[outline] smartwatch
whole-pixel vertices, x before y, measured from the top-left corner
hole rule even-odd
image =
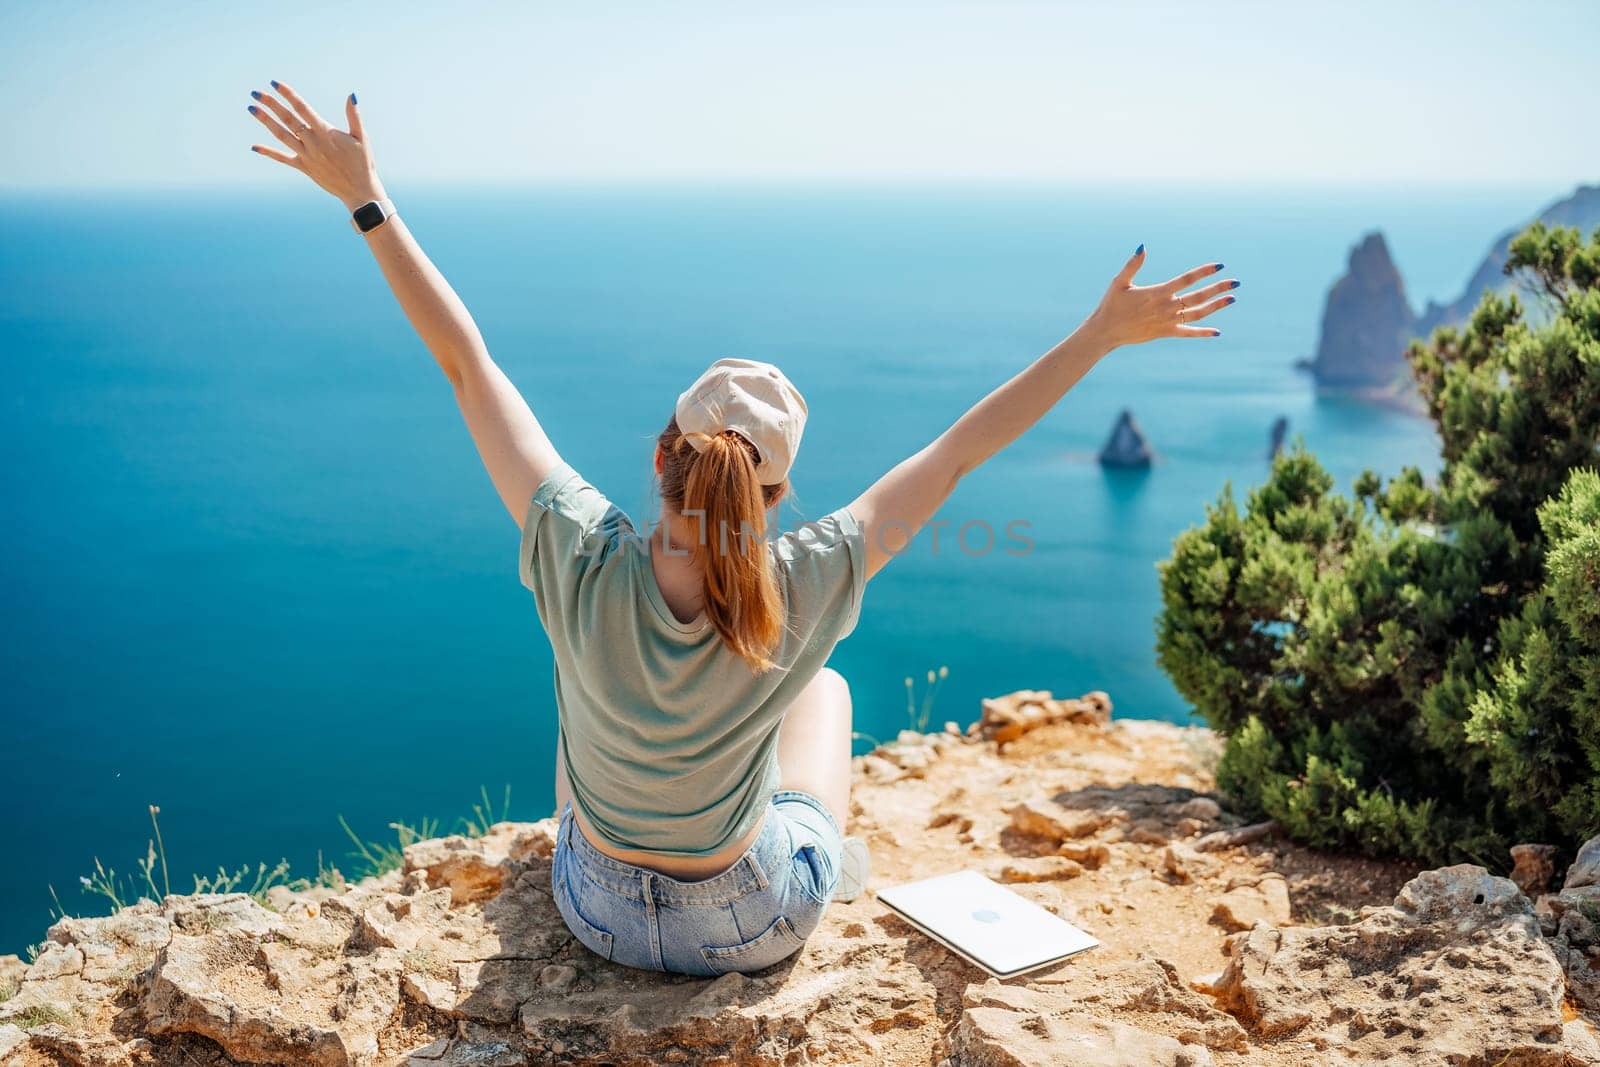
[[[389,198],[371,201],[361,205],[352,212],[352,225],[362,234],[368,233],[379,226],[396,213],[393,203]]]

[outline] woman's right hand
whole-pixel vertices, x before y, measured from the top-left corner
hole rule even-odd
[[[345,103],[349,132],[332,127],[288,85],[272,80],[271,87],[283,98],[282,102],[270,93],[251,91],[256,103],[247,108],[290,152],[280,151],[260,144],[252,145],[253,151],[305,173],[318,186],[341,200],[350,211],[369,201],[386,198],[358,112],[355,94],[351,92]]]
[[[1133,256],[1113,280],[1099,305],[1086,324],[1109,348],[1169,337],[1214,337],[1220,335],[1220,329],[1191,325],[1236,302],[1234,296],[1225,294],[1238,287],[1239,281],[1230,279],[1217,281],[1187,293],[1181,291],[1221,271],[1223,264],[1213,263],[1194,268],[1172,279],[1150,286],[1135,285],[1133,279],[1145,260],[1144,246],[1140,245]]]

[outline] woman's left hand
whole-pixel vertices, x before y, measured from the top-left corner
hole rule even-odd
[[[274,81],[270,85],[283,98],[282,102],[270,93],[251,91],[256,103],[247,108],[290,152],[285,152],[256,143],[251,150],[303,172],[320,187],[336,197],[352,210],[364,203],[387,197],[372,158],[371,148],[364,133],[354,92],[345,101],[348,132],[331,126],[288,85]]]
[[[1220,328],[1193,325],[1236,301],[1230,292],[1240,284],[1236,279],[1223,279],[1190,289],[1222,271],[1223,263],[1201,265],[1169,280],[1148,286],[1135,285],[1134,277],[1145,261],[1145,247],[1141,244],[1110,285],[1088,323],[1109,347],[1140,343],[1161,338],[1220,336]]]

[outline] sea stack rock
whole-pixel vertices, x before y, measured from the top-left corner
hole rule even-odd
[[[1289,424],[1287,416],[1280,415],[1273,423],[1270,432],[1269,439],[1268,460],[1275,459],[1282,451]]]
[[[1099,454],[1099,462],[1103,467],[1123,469],[1144,469],[1151,465],[1154,455],[1130,410],[1123,409],[1106,443]]]
[[[1367,390],[1391,387],[1405,378],[1404,351],[1418,324],[1406,298],[1403,282],[1380,231],[1367,234],[1350,254],[1348,270],[1331,288],[1326,302],[1316,357],[1310,365],[1318,385],[1337,389]]]

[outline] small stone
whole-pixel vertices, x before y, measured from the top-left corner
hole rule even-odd
[[[1108,862],[1111,854],[1108,846],[1098,842],[1066,841],[1057,848],[1057,854],[1072,860],[1089,870],[1097,870]]]
[[[1075,861],[1059,856],[1045,856],[1005,866],[1001,873],[1001,881],[1008,883],[1024,883],[1065,880],[1078,877],[1083,873],[1083,867]]]
[[[886,784],[904,777],[902,770],[894,763],[873,752],[857,758],[856,767],[869,782],[880,784]]]

